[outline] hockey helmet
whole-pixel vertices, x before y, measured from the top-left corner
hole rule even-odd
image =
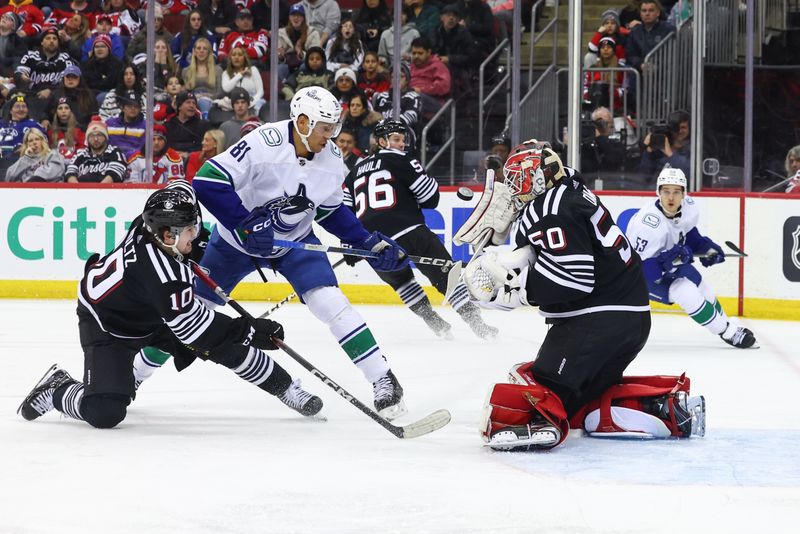
[[[656,183],[656,192],[659,193],[662,185],[676,185],[682,187],[684,194],[687,189],[687,179],[683,171],[679,168],[665,167],[658,175]]]
[[[200,214],[198,206],[190,194],[184,191],[169,188],[156,191],[147,199],[142,215],[145,229],[160,241],[160,231],[165,228],[175,235],[179,235],[185,227],[198,225],[200,221]]]
[[[402,121],[393,119],[383,119],[376,124],[373,131],[375,138],[386,138],[393,133],[399,133],[407,136],[407,128]]]
[[[523,204],[531,201],[553,187],[565,174],[562,162],[549,143],[531,139],[515,147],[511,152],[503,167],[504,181],[516,202]]]
[[[340,118],[342,109],[337,98],[327,90],[321,87],[314,86],[299,89],[292,99],[290,105],[290,117],[306,149],[310,150],[307,142],[307,138],[318,122],[335,125],[331,137],[337,137],[341,128]],[[305,115],[309,121],[308,133],[301,133],[298,124],[300,115]]]

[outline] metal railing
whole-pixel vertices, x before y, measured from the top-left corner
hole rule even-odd
[[[736,64],[740,56],[739,43],[744,43],[744,26],[744,19],[739,19],[744,15],[744,11],[740,14],[738,8],[739,0],[711,0],[706,5],[706,62],[714,64]]]
[[[557,68],[555,64],[551,64],[542,74],[536,82],[520,100],[518,112],[524,119],[520,124],[520,140],[533,138],[550,140],[558,137],[557,127],[558,111],[558,93]],[[505,127],[506,131],[510,128],[510,116],[506,120]]]
[[[508,39],[504,39],[494,50],[481,64],[479,70],[479,79],[478,120],[478,150],[484,150],[484,132],[485,126],[484,121],[485,109],[493,97],[505,86],[506,92],[505,116],[510,116],[510,100],[509,95],[511,87],[511,57],[510,44]],[[499,55],[504,49],[506,53],[506,68],[503,75],[497,82],[488,95],[485,95],[485,70],[495,57]]]
[[[535,26],[536,18],[536,14],[540,7],[543,7],[546,0],[539,0],[531,7],[531,38],[529,55],[528,74],[528,87],[530,88],[533,84],[534,56],[535,46],[547,33],[552,27],[553,31],[551,66],[557,64],[558,39],[558,30],[559,0],[555,0],[554,7],[553,17],[550,21],[540,32],[536,32]]]
[[[422,130],[421,139],[420,159],[423,166],[427,168],[432,166],[439,159],[446,149],[450,149],[450,165],[449,174],[451,181],[455,179],[455,147],[456,115],[456,109],[455,102],[452,98],[447,100],[443,106],[437,112],[428,122]],[[450,113],[450,128],[449,135],[436,154],[435,153],[429,161],[427,157],[427,146],[428,136],[431,129],[437,122],[449,109]]]

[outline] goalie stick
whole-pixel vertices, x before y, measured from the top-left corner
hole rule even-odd
[[[283,351],[312,374],[323,382],[351,404],[398,438],[409,439],[421,436],[435,431],[447,425],[452,418],[448,410],[440,409],[417,421],[403,426],[394,425],[372,410],[314,366],[280,339],[273,337],[272,341]],[[191,262],[191,267],[194,273],[221,298],[243,316],[252,319],[252,315],[237,302],[229,297],[196,263]]]

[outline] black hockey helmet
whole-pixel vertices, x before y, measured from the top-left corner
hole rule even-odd
[[[146,202],[142,215],[145,229],[155,237],[160,238],[159,233],[163,228],[167,228],[174,234],[179,234],[183,228],[199,224],[200,220],[199,208],[193,199],[187,192],[176,189],[162,189],[153,193]]]
[[[393,119],[384,119],[378,122],[374,128],[373,133],[376,139],[381,138],[388,138],[389,135],[393,133],[399,133],[407,136],[407,127],[402,121]]]

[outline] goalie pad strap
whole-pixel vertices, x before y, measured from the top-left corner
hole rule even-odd
[[[537,384],[529,385],[507,384],[495,384],[490,392],[487,405],[488,419],[481,431],[486,441],[495,432],[507,426],[518,426],[525,425],[533,421],[539,415],[561,431],[561,439],[555,446],[562,442],[568,434],[570,428],[567,419],[566,412],[560,399],[547,387]]]

